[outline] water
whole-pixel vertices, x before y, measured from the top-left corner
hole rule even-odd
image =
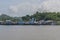
[[[9,25],[11,26],[5,26],[7,25],[4,26],[0,25],[0,40],[60,40],[60,26],[16,26],[18,25],[13,26]]]

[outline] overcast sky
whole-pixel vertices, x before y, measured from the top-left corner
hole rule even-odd
[[[34,14],[36,11],[42,11],[55,12],[60,12],[60,0],[0,0],[0,14],[6,14],[12,16],[21,16]]]

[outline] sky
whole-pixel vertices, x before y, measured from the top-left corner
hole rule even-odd
[[[23,16],[28,15],[32,15],[37,11],[44,12],[48,11],[46,12],[60,12],[60,0],[0,0],[0,16],[2,14],[6,14],[12,16]]]

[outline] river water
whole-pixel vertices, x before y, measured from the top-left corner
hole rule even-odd
[[[29,25],[31,26],[27,25],[29,26],[24,25],[26,26],[22,25],[24,26],[21,25],[17,26],[18,25],[13,26],[9,25],[10,26],[4,25],[0,25],[0,40],[60,40],[60,26],[45,26],[47,25],[43,26],[35,26]]]

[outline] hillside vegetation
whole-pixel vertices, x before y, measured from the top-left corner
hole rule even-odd
[[[41,12],[43,13],[39,12],[36,12],[36,13],[30,16],[28,15],[22,17],[22,19],[26,21],[27,20],[32,19],[30,18],[35,18],[37,20],[35,21],[44,20],[49,20],[60,21],[60,12]]]
[[[20,21],[22,17],[23,22],[24,21],[28,21],[33,18],[35,18],[36,21],[43,20],[49,20],[60,21],[60,12],[36,12],[36,13],[32,15],[28,15],[20,17],[12,17],[4,14],[0,15],[0,21],[10,20],[15,21]]]

